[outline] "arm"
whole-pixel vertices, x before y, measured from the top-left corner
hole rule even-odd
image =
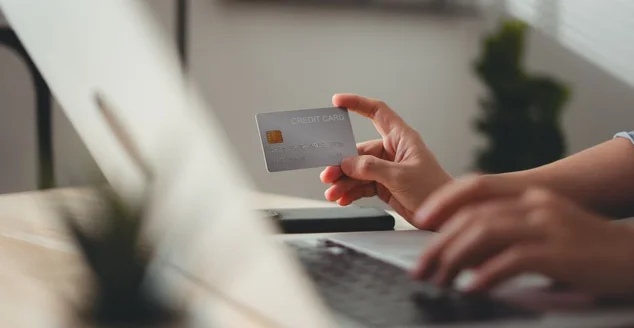
[[[538,187],[550,190],[582,206],[610,217],[626,217],[634,214],[634,146],[630,140],[623,138],[617,138],[553,163],[534,169],[504,174],[483,175],[457,179],[440,187],[427,198],[413,219],[413,224],[420,229],[429,230],[438,230],[454,215],[460,210],[489,200],[522,194],[527,188]]]
[[[488,175],[467,179],[454,180],[440,165],[424,143],[419,134],[383,102],[350,94],[340,94],[333,97],[333,106],[344,107],[371,119],[383,138],[358,145],[360,156],[345,159],[340,166],[332,166],[325,169],[320,176],[322,182],[333,185],[325,192],[326,198],[345,206],[361,198],[378,196],[418,228],[432,230],[437,228],[456,211],[464,206],[491,198],[515,192],[520,193],[530,185],[546,188],[573,200],[583,206],[613,217],[622,217],[634,214],[634,145],[627,138],[617,138],[551,164],[535,169],[499,175]]]
[[[535,169],[499,175],[493,179],[500,179],[513,184],[517,183],[523,185],[537,185],[552,190],[573,200],[591,209],[613,217],[626,217],[634,214],[634,146],[630,140],[623,138],[616,138],[556,162]]]

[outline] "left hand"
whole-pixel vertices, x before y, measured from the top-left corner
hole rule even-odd
[[[521,273],[538,273],[581,290],[598,295],[614,295],[634,292],[634,229],[629,225],[609,223],[605,218],[582,209],[571,202],[549,191],[532,187],[520,192],[511,189],[506,197],[502,191],[498,197],[460,208],[440,227],[440,232],[421,258],[418,266],[413,273],[418,278],[431,279],[439,285],[448,285],[463,269],[476,268],[474,280],[467,291],[485,291]]]

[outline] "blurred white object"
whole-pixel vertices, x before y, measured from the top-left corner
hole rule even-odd
[[[257,327],[269,325],[252,316],[253,312],[284,327],[328,327],[330,322],[319,301],[294,262],[268,234],[275,230],[248,206],[251,202],[247,192],[250,186],[221,127],[182,74],[177,54],[140,2],[125,0],[92,1],[76,0],[0,0],[1,5],[11,25],[18,35],[106,177],[117,191],[126,196],[136,195],[146,187],[144,177],[105,121],[95,101],[97,93],[105,98],[138,147],[144,159],[153,172],[158,193],[152,212],[150,233],[159,240],[159,261],[155,262],[156,271],[173,277],[175,265],[193,279],[179,286],[198,284],[197,295],[204,296],[201,304],[211,304],[210,315],[214,322],[207,326],[236,327]]]

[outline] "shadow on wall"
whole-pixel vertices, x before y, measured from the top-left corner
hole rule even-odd
[[[610,139],[617,131],[634,130],[634,87],[607,72],[600,67],[567,48],[552,38],[538,31],[532,31],[529,40],[527,64],[530,69],[546,73],[567,82],[573,91],[572,98],[564,114],[563,122],[569,153],[574,153]]]

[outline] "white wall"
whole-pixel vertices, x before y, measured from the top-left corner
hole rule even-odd
[[[37,147],[35,121],[35,98],[33,86],[27,67],[19,57],[4,47],[0,47],[0,172],[0,193],[33,190],[37,188]],[[81,185],[99,180],[101,176],[95,176],[96,166],[90,155],[77,135],[71,124],[65,116],[60,106],[55,102],[53,106],[53,140],[56,182],[60,186]],[[173,26],[173,0],[147,0],[165,29],[166,33],[171,33]],[[6,26],[6,21],[0,12],[0,26]]]
[[[634,130],[634,87],[615,77],[596,65],[569,50],[543,34],[535,31],[530,34],[527,61],[528,67],[536,71],[556,77],[569,84],[572,90],[572,99],[564,114],[564,129],[566,133],[570,153],[574,153],[602,142],[611,138],[618,131],[629,131]]]
[[[474,20],[443,19],[413,14],[382,13],[305,7],[224,5],[215,0],[191,0],[190,17],[190,71],[217,112],[246,166],[260,189],[273,192],[320,198],[324,189],[318,181],[318,169],[274,174],[265,171],[253,117],[256,112],[325,106],[334,92],[355,92],[384,99],[421,132],[442,163],[454,174],[462,173],[470,166],[478,139],[469,124],[477,110],[476,100],[480,89],[470,70],[470,63],[478,50],[481,24]],[[569,81],[573,88],[573,100],[565,114],[564,125],[571,153],[610,138],[615,131],[634,128],[631,106],[634,102],[632,88],[538,33],[532,33],[527,57],[529,67]],[[0,169],[0,192],[28,190],[36,188],[35,141],[33,93],[26,68],[12,53],[0,47]],[[84,174],[84,165],[92,165],[90,157],[60,110],[55,106],[55,145],[58,180],[64,185],[82,184],[92,178]],[[174,0],[147,0],[171,37],[174,30]],[[370,122],[354,117],[353,123],[357,140],[364,140],[377,137]]]
[[[438,18],[423,15],[368,12],[353,10],[278,6],[224,5],[217,1],[191,1],[191,71],[220,117],[252,175],[260,188],[272,192],[322,198],[324,189],[318,178],[319,169],[271,174],[265,171],[253,115],[259,112],[329,106],[332,94],[339,92],[353,92],[383,99],[393,106],[408,122],[420,131],[441,162],[453,173],[461,173],[470,167],[476,142],[469,122],[476,111],[476,101],[479,88],[470,71],[470,63],[476,52],[481,29],[480,20]],[[358,141],[378,137],[371,123],[361,118],[353,117],[353,127]]]
[[[0,192],[29,190],[35,188],[37,184],[36,173],[36,141],[34,125],[35,116],[34,111],[35,102],[31,79],[27,67],[13,51],[6,47],[0,46],[0,172]],[[6,21],[0,12],[0,28],[6,27]]]
[[[533,73],[542,74],[556,78],[565,83],[571,88],[572,98],[566,107],[563,117],[563,126],[568,146],[568,153],[572,154],[610,139],[617,131],[629,131],[634,130],[634,86],[613,75],[581,55],[560,44],[556,40],[540,31],[531,30],[527,39],[527,52],[525,56],[527,68]],[[498,0],[491,0],[494,4],[488,22],[488,28],[494,27],[498,18],[506,13],[505,2]],[[537,22],[552,35],[558,23],[554,16],[545,16]]]
[[[0,47],[0,163],[0,192],[19,191],[33,189],[37,187],[36,164],[36,140],[34,123],[35,119],[35,98],[31,80],[27,66],[21,61],[20,57],[6,47]]]
[[[0,193],[25,191],[37,189],[38,179],[35,92],[29,70],[22,58],[9,48],[0,46],[0,173]],[[57,103],[53,103],[53,144],[56,166],[55,170],[57,182],[60,186],[84,184],[92,181],[96,178],[87,174],[94,170],[95,164]],[[0,27],[8,26],[6,20],[0,12]]]
[[[274,174],[265,171],[253,114],[264,111],[330,106],[330,96],[336,92],[355,92],[387,100],[411,124],[421,132],[442,163],[452,172],[460,173],[469,167],[476,142],[469,122],[476,110],[476,97],[479,89],[470,72],[470,61],[476,53],[481,24],[478,20],[438,18],[422,15],[305,8],[300,9],[281,6],[226,6],[219,1],[190,0],[190,71],[215,109],[259,188],[266,191],[318,198],[322,198],[324,188],[318,181],[318,169]],[[80,184],[88,180],[82,165],[90,164],[90,158],[61,112],[56,111],[55,142],[58,180],[64,184]],[[20,95],[21,101],[13,101],[6,105],[19,112],[1,116],[0,130],[18,121],[24,125],[24,132],[18,132],[12,137],[25,143],[33,133],[32,120],[24,112],[28,106],[30,88],[24,86],[11,90],[0,87],[0,100],[11,99],[9,93]],[[174,32],[174,0],[148,0],[169,34]],[[12,156],[21,156],[20,163],[33,163],[34,147],[29,145],[18,148],[0,149],[0,167]],[[353,124],[358,141],[377,137],[372,124],[355,116]],[[33,181],[19,177],[19,183],[0,190],[4,191],[34,189]],[[0,74],[1,83],[15,79],[19,72]],[[0,72],[5,72],[4,67],[13,64],[0,56]]]

